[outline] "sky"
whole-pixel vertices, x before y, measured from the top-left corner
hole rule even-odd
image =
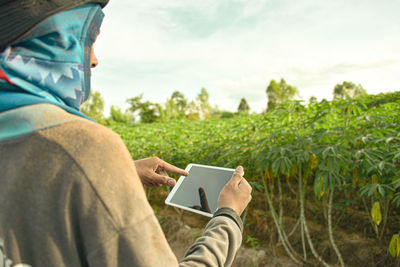
[[[241,98],[245,97],[252,111],[259,112],[266,108],[266,88],[271,80],[284,78],[288,84],[296,86],[300,93],[299,99],[307,101],[311,97],[331,99],[335,84],[348,80],[361,85],[371,94],[400,90],[400,0],[394,0],[342,0],[328,1],[306,0],[164,0],[112,0],[104,9],[105,18],[94,49],[100,65],[92,71],[92,89],[101,93],[106,102],[105,113],[109,113],[110,105],[128,108],[127,99],[142,94],[145,100],[162,103],[176,90],[180,91],[190,100],[194,99],[203,87],[209,92],[211,104],[225,110],[236,111]]]

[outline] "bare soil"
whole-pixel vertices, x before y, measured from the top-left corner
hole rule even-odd
[[[391,235],[400,230],[400,217],[396,212],[391,216],[383,239],[379,241],[375,238],[374,233],[368,220],[368,214],[360,207],[354,205],[350,207],[338,207],[333,210],[334,224],[334,239],[343,257],[346,266],[361,266],[365,267],[382,266],[389,266],[400,267],[400,261],[392,258],[387,251]],[[250,205],[245,222],[245,229],[243,235],[243,244],[236,257],[233,266],[249,267],[254,266],[298,266],[288,256],[283,247],[278,241],[278,236],[272,219],[264,201],[261,193],[256,192]],[[161,189],[149,193],[148,197],[155,210],[170,245],[178,259],[182,258],[186,250],[202,232],[209,219],[203,216],[171,207],[163,204],[168,192]],[[340,266],[329,241],[326,221],[321,210],[321,206],[316,202],[308,205],[306,209],[307,222],[313,242],[319,254],[332,266]],[[298,214],[298,204],[296,199],[284,198],[284,209],[287,215],[283,217],[283,224],[288,233],[296,225]],[[295,231],[289,239],[296,250],[301,252],[301,237],[299,231]],[[248,236],[257,239],[259,245],[255,246],[245,242]],[[307,266],[321,266],[312,256],[310,251],[308,257],[311,261]]]

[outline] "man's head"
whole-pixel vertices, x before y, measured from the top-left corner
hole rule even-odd
[[[97,66],[98,62],[93,49],[93,44],[99,32],[100,25],[104,16],[99,3],[87,3],[71,9],[61,11],[48,17],[19,37],[17,41],[5,47],[0,53],[0,71],[4,74],[0,78],[17,87],[23,92],[68,106],[79,111],[80,106],[88,97],[90,93],[90,68]],[[48,0],[43,2],[59,2],[62,0]],[[87,1],[72,1],[75,2],[89,2]],[[36,3],[44,0],[37,0]]]
[[[108,0],[15,0],[11,1],[1,1],[0,16],[0,52],[4,50],[8,46],[15,43],[24,38],[24,35],[28,33],[41,22],[47,18],[57,13],[83,5],[87,3],[96,3],[100,4],[102,8],[110,1]]]
[[[90,66],[91,68],[95,68],[98,64],[98,60],[95,54],[94,47],[94,43],[91,48]]]

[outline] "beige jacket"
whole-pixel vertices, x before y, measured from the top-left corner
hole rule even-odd
[[[47,104],[41,104],[21,108],[26,112],[14,116],[19,109],[0,113],[0,134],[5,118],[13,117],[15,121],[28,122],[34,131],[11,139],[0,141],[0,261],[17,264],[22,263],[33,266],[230,266],[242,240],[240,218],[231,210],[221,210],[218,215],[210,220],[203,235],[189,248],[183,260],[179,263],[170,248],[151,207],[148,202],[131,157],[120,137],[108,129],[100,125],[70,114],[55,106]]]

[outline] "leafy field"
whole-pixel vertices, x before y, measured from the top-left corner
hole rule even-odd
[[[137,124],[133,125],[113,124],[108,126],[120,135],[135,159],[156,156],[183,168],[190,162],[234,168],[238,165],[244,166],[246,175],[254,189],[254,197],[247,213],[245,239],[247,245],[254,248],[274,246],[291,257],[293,261],[300,264],[329,266],[337,264],[343,266],[388,266],[397,264],[395,257],[400,254],[400,239],[396,239],[400,230],[400,219],[398,209],[400,202],[400,92],[346,100],[324,101],[305,106],[298,102],[293,102],[264,114],[232,117],[228,119],[212,119],[204,121],[180,121],[165,123]],[[369,254],[358,253],[360,245],[369,246]],[[356,237],[361,241],[352,247],[349,239]],[[158,194],[164,197],[166,189],[160,188]]]

